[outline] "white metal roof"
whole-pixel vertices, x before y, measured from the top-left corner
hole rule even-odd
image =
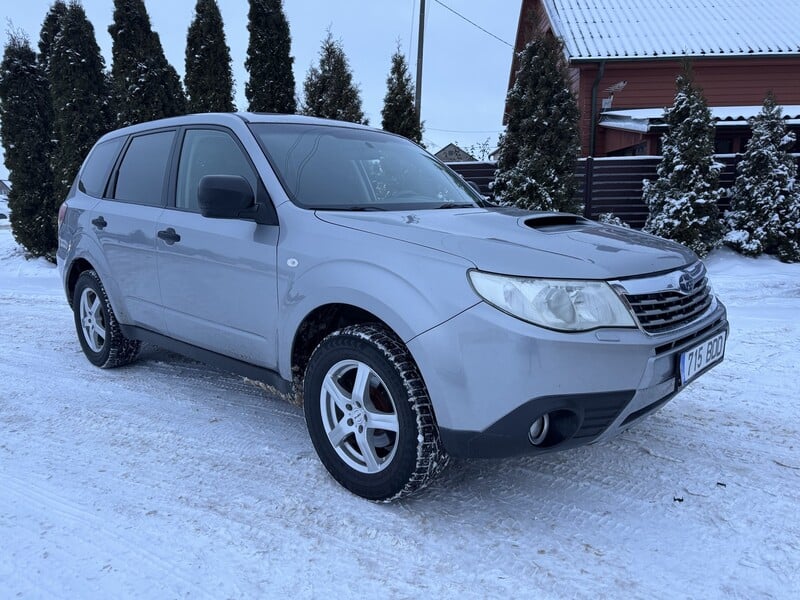
[[[800,0],[542,0],[556,34],[564,40],[566,51],[571,60],[662,58],[693,56],[800,55]]]
[[[651,130],[655,126],[663,125],[665,108],[645,108],[624,110],[608,111],[601,113],[600,125],[608,128],[645,133]],[[754,106],[742,106],[710,107],[711,114],[717,126],[743,126],[748,124],[748,119],[756,116],[762,109],[761,105]],[[800,105],[783,105],[783,117],[787,124],[800,124]]]

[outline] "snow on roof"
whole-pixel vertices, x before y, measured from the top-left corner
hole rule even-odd
[[[542,0],[555,32],[565,42],[565,49],[571,60],[663,58],[693,56],[800,55],[800,0],[613,0]]]
[[[664,108],[645,108],[624,110],[608,111],[601,113],[600,125],[609,128],[646,133],[656,126],[663,125]],[[735,125],[742,126],[747,125],[749,119],[756,116],[762,109],[761,105],[753,106],[739,106],[709,107],[712,117],[718,126]],[[800,105],[783,105],[783,117],[787,124],[800,124]]]

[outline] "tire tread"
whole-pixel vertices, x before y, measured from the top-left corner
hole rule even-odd
[[[106,291],[98,274],[94,269],[82,272],[76,284],[76,297],[83,288],[81,280],[89,280],[99,295],[104,306],[108,321],[106,329],[107,335],[107,342],[110,346],[108,354],[104,361],[94,364],[101,368],[114,368],[126,365],[134,361],[138,356],[142,342],[125,337],[120,328]],[[78,334],[82,347],[86,348],[83,342],[83,334],[78,326]],[[74,302],[76,314],[79,309],[79,302]]]
[[[347,338],[362,340],[376,348],[397,371],[407,392],[408,401],[415,416],[418,430],[416,460],[414,469],[399,491],[389,497],[376,500],[382,502],[390,502],[413,495],[426,487],[445,469],[449,462],[449,456],[442,445],[433,409],[427,389],[418,368],[409,351],[400,339],[383,325],[376,323],[369,323],[348,326],[330,334],[320,342],[317,348],[330,343],[337,338],[341,344],[347,344]],[[339,480],[347,488],[346,482]]]

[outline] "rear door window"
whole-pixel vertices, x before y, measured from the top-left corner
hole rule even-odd
[[[164,131],[134,137],[129,145],[119,168],[113,199],[129,202],[156,206],[163,205],[164,186],[171,152],[175,136],[175,131]]]
[[[121,137],[98,144],[92,150],[81,173],[79,181],[79,188],[81,192],[97,198],[102,198],[110,173],[125,139]]]

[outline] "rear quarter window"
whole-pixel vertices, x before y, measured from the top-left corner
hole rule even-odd
[[[93,197],[102,198],[111,170],[122,146],[125,138],[117,138],[96,145],[90,153],[85,165],[81,172],[78,184],[80,191]]]

